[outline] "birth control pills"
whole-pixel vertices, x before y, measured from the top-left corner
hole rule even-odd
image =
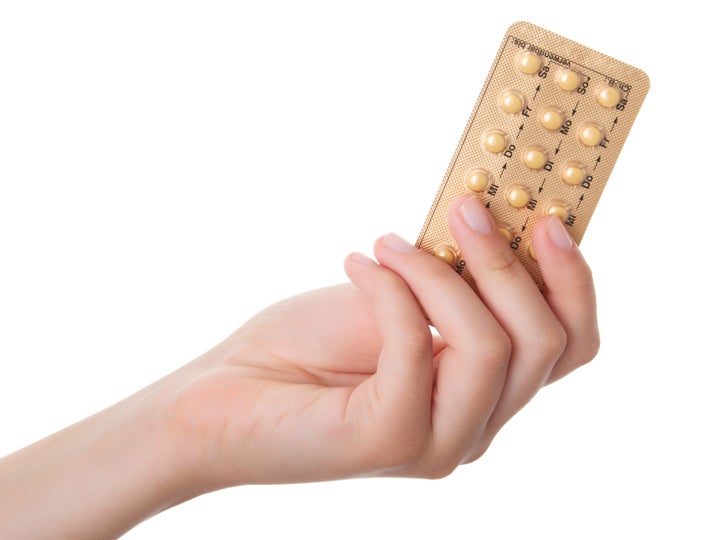
[[[580,242],[634,120],[649,89],[649,78],[642,71],[528,22],[518,22],[508,29],[419,236],[417,246],[451,265],[477,290],[477,286],[449,230],[446,214],[452,202],[463,194],[473,195],[483,202],[495,219],[498,229],[542,289],[543,283],[531,241],[534,224],[544,215],[555,215],[561,220],[576,243]]]

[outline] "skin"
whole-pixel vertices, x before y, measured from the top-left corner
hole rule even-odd
[[[545,385],[564,376],[595,357],[599,344],[593,282],[589,268],[557,217],[544,217],[536,225],[532,242],[548,290],[543,295],[497,230],[485,208],[472,196],[458,199],[449,211],[450,228],[479,287],[479,296],[446,264],[391,234],[377,240],[373,260],[355,252],[344,261],[350,283],[308,292],[268,307],[207,353],[118,404],[0,460],[0,538],[116,538],[150,516],[204,493],[235,485],[304,482],[368,476],[445,477],[462,464],[479,459],[503,425]]]

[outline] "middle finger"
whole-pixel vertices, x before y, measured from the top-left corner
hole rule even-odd
[[[520,261],[508,243],[498,231],[493,219],[482,203],[475,196],[458,199],[450,208],[449,225],[478,288],[480,297],[509,336],[512,344],[512,352],[508,374],[503,392],[488,426],[488,432],[492,435],[511,417],[528,402],[543,384],[565,346],[566,336],[564,329],[544,298],[535,282]]]

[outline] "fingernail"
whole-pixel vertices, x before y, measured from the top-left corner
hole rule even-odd
[[[355,252],[350,255],[350,257],[353,261],[365,265],[374,265],[375,261],[363,254],[358,252]]]
[[[495,226],[494,222],[488,211],[483,206],[481,202],[475,197],[470,197],[461,205],[460,209],[462,217],[470,228],[475,231],[483,234],[487,234],[493,231]]]
[[[569,250],[574,246],[574,242],[572,238],[562,222],[557,216],[552,215],[548,222],[547,229],[548,235],[553,243],[557,246],[565,250]]]
[[[385,246],[394,251],[402,253],[408,253],[416,251],[417,248],[399,236],[393,233],[389,233],[383,237],[381,241]]]

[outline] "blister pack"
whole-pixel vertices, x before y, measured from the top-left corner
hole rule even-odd
[[[464,194],[474,194],[489,209],[500,230],[539,286],[543,288],[542,276],[535,260],[531,240],[534,224],[545,214],[557,214],[578,245],[581,240],[635,118],[649,89],[649,78],[643,71],[528,22],[518,22],[508,28],[416,243],[417,247],[434,254],[452,266],[477,290],[474,282],[448,228],[447,213],[453,200]]]

